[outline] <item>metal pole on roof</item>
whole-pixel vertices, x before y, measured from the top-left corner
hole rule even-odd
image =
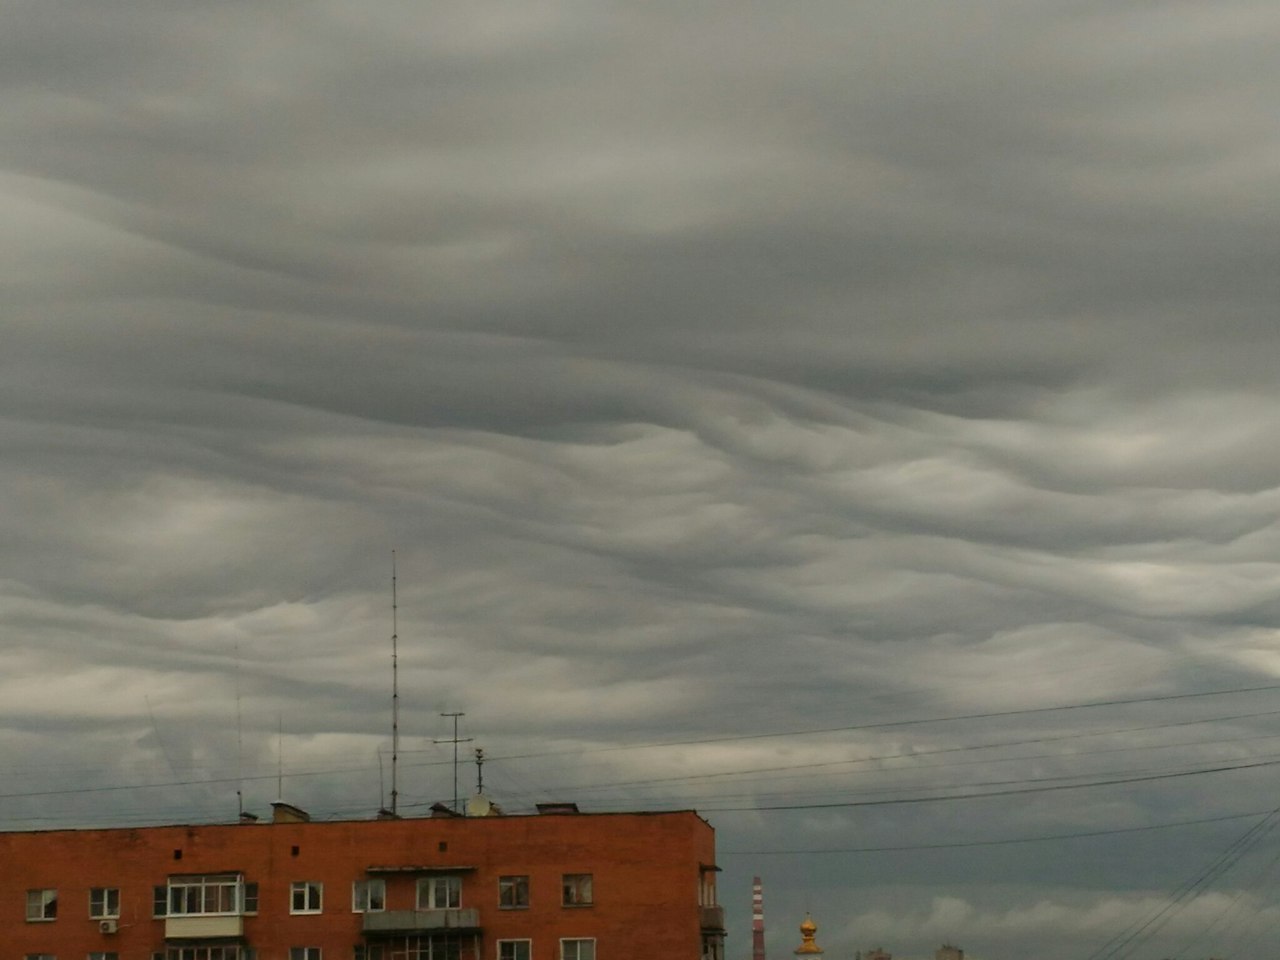
[[[392,698],[392,747],[391,770],[391,811],[393,815],[397,814],[398,796],[397,774],[399,733],[398,728],[398,623],[397,592],[396,551],[392,549],[392,613],[393,617],[392,652],[393,691]]]
[[[471,742],[472,738],[458,739],[458,726],[459,718],[465,716],[465,712],[454,712],[450,713],[441,713],[440,716],[453,719],[453,740],[438,740],[434,743],[453,743],[453,810],[458,813],[459,807],[458,774],[458,744],[465,742]]]

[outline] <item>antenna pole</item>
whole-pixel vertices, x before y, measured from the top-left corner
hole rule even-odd
[[[235,689],[237,732],[237,787],[236,791],[238,806],[238,819],[243,819],[244,810],[243,791],[243,729],[241,703],[240,665],[240,648],[238,642],[235,646]]]
[[[483,774],[484,752],[483,748],[477,747],[474,752],[477,771],[477,794],[483,794]]]
[[[277,800],[283,802],[283,719],[281,714],[278,718],[278,740],[277,749],[278,755]]]
[[[398,802],[397,775],[399,735],[398,722],[399,703],[398,688],[398,619],[397,596],[396,551],[392,549],[392,613],[393,617],[392,654],[393,689],[392,698],[392,747],[391,770],[391,811],[393,815],[397,814]]]
[[[465,712],[454,712],[452,713],[441,713],[440,716],[453,719],[454,734],[452,740],[436,740],[435,743],[452,743],[454,748],[453,755],[453,809],[457,811],[459,804],[458,779],[458,747],[459,743],[471,742],[472,738],[458,739],[458,724],[459,718],[465,716]]]

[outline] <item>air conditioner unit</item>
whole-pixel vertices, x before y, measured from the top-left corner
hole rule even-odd
[[[104,934],[115,934],[118,929],[118,921],[115,919],[105,919],[100,921],[99,926],[100,932]]]

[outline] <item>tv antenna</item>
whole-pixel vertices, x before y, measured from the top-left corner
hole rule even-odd
[[[391,769],[391,812],[393,816],[397,814],[398,801],[397,774],[399,736],[398,721],[399,698],[398,693],[398,630],[396,552],[392,549],[392,614],[393,618],[392,647],[392,664],[393,682],[392,705],[392,746]]]
[[[453,712],[451,713],[441,713],[440,717],[453,718],[453,738],[449,740],[432,740],[435,744],[448,743],[453,743],[453,808],[456,812],[459,807],[458,774],[458,765],[459,761],[458,744],[471,742],[473,738],[458,739],[458,726],[459,718],[465,716],[465,712]]]
[[[244,820],[243,779],[243,724],[242,719],[240,670],[240,647],[238,641],[235,645],[235,696],[237,735],[237,759],[236,763],[237,781],[236,793],[238,806],[238,820]]]
[[[281,713],[278,718],[277,761],[277,802],[283,802],[283,717]]]

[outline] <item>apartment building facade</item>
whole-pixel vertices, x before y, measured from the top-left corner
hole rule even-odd
[[[694,812],[584,814],[564,805],[537,815],[453,816],[312,822],[295,809],[278,810],[273,822],[0,833],[0,960],[653,960],[723,960],[724,924],[716,898],[715,831]]]

